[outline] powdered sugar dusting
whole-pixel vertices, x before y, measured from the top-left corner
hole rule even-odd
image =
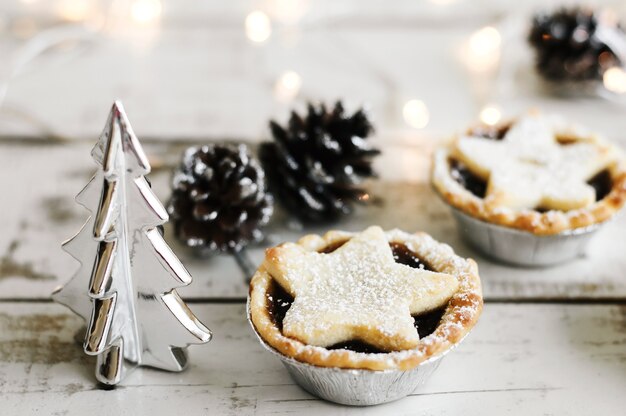
[[[598,143],[588,142],[582,139],[566,145],[562,145],[558,143],[559,123],[548,117],[528,116],[518,120],[510,129],[502,140],[496,141],[478,137],[462,136],[455,143],[454,153],[476,174],[488,180],[487,194],[484,203],[518,209],[538,207],[565,211],[589,206],[595,202],[595,190],[585,182],[608,166],[614,159],[612,153]]]
[[[470,259],[466,260],[456,256],[449,246],[437,242],[428,235],[423,233],[410,234],[397,230],[392,230],[384,233],[387,243],[402,243],[431,266],[431,268],[440,272],[449,272],[457,281],[457,289],[447,303],[446,309],[439,324],[433,333],[419,340],[416,346],[386,353],[361,353],[344,349],[332,350],[320,346],[310,345],[295,337],[288,336],[275,326],[266,310],[267,300],[266,295],[269,285],[275,280],[273,266],[278,263],[281,251],[274,248],[268,250],[265,260],[253,278],[251,284],[250,303],[251,319],[260,336],[274,348],[284,355],[300,361],[318,366],[352,369],[379,370],[409,370],[434,357],[445,353],[460,342],[474,326],[482,309],[482,295],[476,264]],[[356,237],[355,233],[332,231],[322,237],[314,235],[308,235],[299,240],[297,244],[288,244],[280,247],[298,246],[305,251],[321,251],[328,246]],[[287,290],[285,286],[288,282],[284,280],[280,285]]]
[[[386,351],[409,349],[417,346],[419,339],[412,316],[446,305],[457,291],[459,284],[458,278],[445,272],[437,273],[409,267],[395,262],[389,244],[395,232],[385,234],[379,227],[371,227],[361,233],[353,235],[349,241],[332,253],[324,254],[308,250],[297,244],[285,244],[274,249],[268,270],[284,289],[291,293],[295,299],[283,322],[283,333],[309,345],[326,346],[349,340],[358,339]],[[453,256],[448,246],[444,251]]]

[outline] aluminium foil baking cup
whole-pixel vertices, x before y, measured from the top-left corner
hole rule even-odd
[[[400,399],[412,393],[430,377],[438,367],[443,357],[447,353],[462,341],[458,342],[442,353],[432,357],[410,370],[385,370],[345,369],[333,367],[320,367],[298,361],[282,354],[266,343],[256,330],[250,316],[249,303],[248,298],[248,320],[261,344],[269,351],[280,359],[294,381],[307,392],[328,401],[351,406],[366,406],[380,404]]]
[[[584,254],[588,243],[599,228],[601,224],[596,224],[586,227],[574,229],[552,235],[537,235],[524,231],[489,223],[475,218],[451,206],[453,215],[457,221],[460,234],[463,239],[489,257],[509,264],[521,266],[550,266],[569,261]]]

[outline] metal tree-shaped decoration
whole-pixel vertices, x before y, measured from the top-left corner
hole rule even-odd
[[[76,197],[76,201],[93,213],[80,231],[63,245],[66,251],[81,262],[81,267],[70,282],[53,293],[53,298],[83,317],[88,325],[83,347],[87,354],[97,356],[96,378],[103,383],[111,385],[119,383],[129,371],[141,365],[172,371],[183,371],[187,361],[186,347],[190,344],[207,343],[212,333],[198,320],[172,287],[185,286],[191,282],[191,276],[166,243],[158,227],[168,221],[167,212],[153,192],[144,176],[150,172],[150,166],[141,146],[133,132],[120,102],[115,102],[102,135],[92,151],[92,157],[100,167],[87,185]]]

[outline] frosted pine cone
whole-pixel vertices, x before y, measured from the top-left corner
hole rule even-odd
[[[324,104],[316,106],[309,103],[307,117],[302,117],[293,111],[287,127],[283,127],[272,121],[270,127],[274,141],[263,143],[260,148],[260,158],[267,174],[270,187],[275,196],[296,216],[309,221],[324,221],[333,220],[342,215],[350,213],[354,202],[368,200],[368,193],[359,186],[363,179],[374,176],[371,159],[381,152],[373,147],[365,140],[374,131],[365,113],[362,109],[351,115],[346,115],[341,103],[337,102],[332,110],[328,110]]]
[[[624,36],[623,32],[617,24],[601,18],[598,14],[589,9],[580,8],[562,9],[551,14],[539,14],[534,17],[531,31],[529,35],[529,42],[535,49],[537,71],[547,79],[555,81],[570,80],[576,81],[600,79],[605,70],[620,63],[618,58],[598,33],[602,24],[604,30],[614,31],[617,36]]]
[[[190,147],[184,154],[181,164],[174,174],[172,183],[173,193],[168,206],[168,211],[174,222],[176,236],[187,246],[223,251],[239,250],[249,243],[261,240],[263,236],[261,229],[269,220],[273,211],[273,201],[270,195],[266,193],[263,171],[257,161],[251,157],[245,145],[206,145],[199,147]]]

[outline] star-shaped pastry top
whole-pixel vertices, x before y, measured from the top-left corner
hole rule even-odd
[[[324,347],[351,340],[360,340],[385,351],[401,350],[414,348],[419,340],[412,316],[438,308],[446,304],[458,289],[458,279],[451,275],[423,270],[396,263],[384,231],[379,227],[373,226],[354,236],[338,249],[327,254],[310,251],[297,244],[287,243],[268,250],[266,257],[267,272],[288,292],[295,298],[283,321],[283,334],[301,341],[305,344]]]
[[[456,156],[476,175],[488,181],[485,203],[516,209],[528,208],[532,209],[539,208],[565,211],[585,207],[595,202],[595,190],[586,182],[613,162],[613,158],[609,148],[596,142],[581,140],[570,143],[559,143],[554,123],[549,119],[537,116],[528,116],[519,120],[512,126],[503,139],[498,141],[477,137],[460,137],[456,144]]]

